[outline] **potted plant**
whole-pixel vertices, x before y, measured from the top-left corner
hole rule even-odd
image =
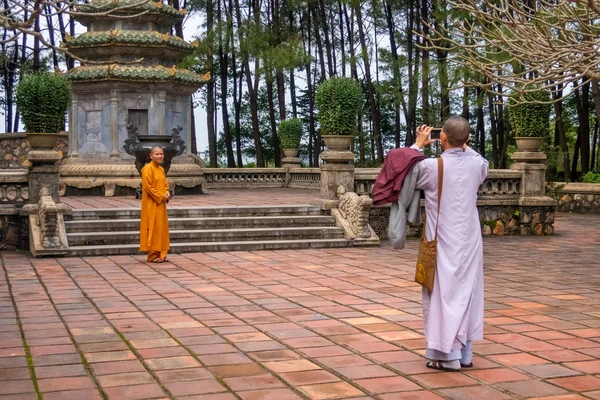
[[[514,132],[515,140],[517,147],[520,151],[538,151],[545,137],[547,136],[550,122],[550,96],[547,90],[539,90],[537,91],[529,92],[510,98],[508,111],[510,122]]]
[[[48,72],[40,72],[24,76],[17,86],[16,95],[16,100],[21,117],[26,130],[29,143],[33,149],[53,149],[56,145],[59,137],[65,136],[64,130],[65,119],[71,96],[70,84],[62,75]]]
[[[297,118],[291,118],[293,119],[282,120],[278,126],[278,133],[282,149],[286,157],[297,157],[299,152],[300,144],[303,132],[303,125],[301,120]]]
[[[363,103],[363,94],[362,89],[359,83],[351,78],[343,77],[335,77],[327,80],[320,84],[316,92],[316,103],[319,113],[318,117],[320,128],[320,133],[324,140],[326,145],[329,150],[348,150],[357,131],[357,121],[358,113]]]

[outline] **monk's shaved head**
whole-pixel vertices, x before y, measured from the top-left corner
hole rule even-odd
[[[443,125],[442,130],[447,136],[448,142],[451,146],[456,147],[461,146],[468,141],[469,137],[470,127],[469,122],[464,118],[460,116],[452,116],[447,119]]]
[[[155,150],[159,150],[163,151],[162,147],[158,146],[153,146],[150,151],[150,153],[154,153]]]

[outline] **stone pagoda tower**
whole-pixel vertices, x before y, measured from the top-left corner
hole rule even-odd
[[[139,185],[139,175],[135,168],[130,144],[137,135],[174,135],[184,153],[174,158],[168,176],[171,186],[179,188],[180,192],[189,189],[193,192],[199,192],[204,181],[202,160],[190,153],[192,108],[190,97],[209,78],[175,66],[187,55],[195,51],[195,45],[170,34],[172,27],[184,17],[185,12],[154,0],[141,4],[140,0],[93,0],[78,8],[77,20],[89,30],[77,37],[68,37],[64,45],[73,54],[87,61],[80,66],[69,71],[67,76],[72,81],[72,101],[69,117],[69,153],[66,162],[61,165],[61,192],[65,193],[114,195],[129,193]]]

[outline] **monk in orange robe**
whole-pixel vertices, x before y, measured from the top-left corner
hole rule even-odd
[[[156,146],[151,149],[150,156],[151,162],[144,166],[141,171],[142,183],[142,197],[140,231],[140,250],[148,254],[148,262],[161,263],[167,261],[167,254],[170,247],[170,242],[167,211],[166,205],[170,197],[169,188],[165,172],[161,164],[164,159],[164,153],[162,148]]]

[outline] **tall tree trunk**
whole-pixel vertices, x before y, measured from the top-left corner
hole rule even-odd
[[[372,80],[368,51],[364,29],[361,6],[359,3],[355,8],[357,23],[361,45],[361,50],[363,61],[363,66],[365,73],[365,78],[367,85],[368,98],[370,106],[371,117],[374,141],[376,146],[377,154],[376,158],[380,163],[383,162],[383,148],[380,127],[380,123],[379,110],[375,98],[375,91]]]
[[[408,69],[409,93],[408,104],[407,129],[405,145],[410,146],[415,142],[416,128],[416,114],[418,95],[419,65],[419,58],[421,53],[418,47],[414,46],[413,40],[407,40]],[[420,14],[419,7],[417,7],[414,0],[410,0],[410,11],[407,13],[408,23],[407,33],[408,37],[412,37],[412,32],[416,29],[415,22],[420,20]]]
[[[596,142],[598,130],[598,121],[600,118],[600,89],[597,81],[592,81],[591,86],[592,84],[592,90],[594,102],[596,121],[594,132],[592,160],[591,170],[595,169],[594,168],[595,156]],[[589,135],[588,133],[587,138],[588,145],[587,147],[589,153]]]
[[[314,0],[308,2],[309,6],[309,10],[312,14],[312,20],[315,22],[312,25],[314,29],[314,34],[317,47],[319,62],[320,62],[321,72],[319,79],[320,82],[326,79],[325,58],[323,47],[321,39],[321,35],[319,29],[319,18],[315,7]]]
[[[206,26],[207,40],[208,44],[206,50],[206,68],[210,76],[210,80],[207,84],[207,127],[209,150],[209,164],[211,168],[218,168],[217,149],[217,134],[215,128],[215,103],[214,105],[215,81],[213,63],[213,0],[206,0]]]
[[[265,166],[260,134],[260,128],[258,116],[258,85],[260,77],[260,63],[258,58],[254,60],[254,83],[252,78],[252,74],[250,67],[249,57],[247,53],[242,53],[243,64],[249,97],[251,113],[252,131],[255,146],[256,158],[256,163],[258,167],[264,168]],[[260,26],[260,12],[256,1],[253,6],[252,14],[256,28]],[[238,23],[238,27],[243,26],[240,7],[239,0],[235,0],[236,12],[236,18]],[[239,40],[241,44],[245,40],[240,29],[238,28]]]
[[[557,143],[560,147],[562,151],[563,155],[563,160],[564,180],[567,181],[570,179],[570,156],[568,147],[566,139],[566,135],[565,126],[563,118],[563,101],[559,100],[562,96],[563,89],[562,88],[562,84],[557,85],[557,90],[554,95],[555,97],[554,107],[555,115],[555,130],[558,137]]]
[[[311,56],[312,50],[311,46],[312,40],[312,30],[311,26],[312,20],[310,11],[308,11],[304,19],[300,21],[300,25],[303,41],[303,45],[305,57],[305,65],[308,103],[309,113],[308,117],[309,127],[308,149],[309,157],[309,166],[314,167],[318,166],[319,148],[319,142],[320,140],[315,125],[315,119],[314,110],[315,106],[314,97],[313,75],[311,69]],[[306,21],[306,37],[304,30],[305,26],[303,21]]]
[[[34,41],[33,60],[32,71],[41,71],[41,57],[40,40],[38,36],[34,36]],[[40,18],[35,19],[34,29],[36,33],[41,33],[40,26]]]
[[[425,48],[426,44],[424,38],[429,36],[429,29],[426,24],[422,23],[422,30],[423,34],[422,41],[422,65],[421,86],[422,108],[422,112],[423,124],[431,125],[430,114],[429,86],[429,82],[430,64],[429,66],[430,57],[429,50]],[[421,0],[421,16],[423,21],[428,21],[429,8],[427,0]]]
[[[329,35],[329,29],[325,9],[325,5],[323,0],[319,0],[319,4],[318,4],[320,16],[320,25],[322,26],[324,35],[323,36],[325,42],[325,46],[327,58],[328,68],[329,77],[334,76],[335,72],[333,67],[332,52],[330,40]]]
[[[49,41],[52,46],[51,53],[52,54],[53,66],[55,69],[59,68],[59,64],[57,52],[55,46],[55,31],[52,18],[52,14],[51,7],[48,5],[45,6],[46,17],[46,21],[48,32],[48,37]]]
[[[267,97],[269,114],[269,118],[271,127],[272,135],[272,141],[274,152],[275,163],[275,167],[281,167],[281,152],[280,145],[277,133],[277,124],[275,112],[274,99],[273,82],[272,78],[268,77],[266,79]]]
[[[582,86],[582,94],[581,98],[582,108],[582,121],[581,139],[580,141],[582,176],[589,172],[590,158],[590,117],[589,119],[590,109],[589,95],[590,89],[590,84],[589,82]]]
[[[346,76],[346,66],[347,58],[345,50],[345,46],[344,23],[342,3],[340,0],[338,3],[339,24],[340,36],[340,42],[341,62],[342,76]]]
[[[224,138],[226,147],[227,163],[228,168],[235,168],[236,165],[233,151],[231,131],[229,116],[229,111],[227,103],[228,93],[228,84],[229,48],[230,38],[233,34],[232,20],[229,16],[228,20],[227,33],[224,41],[223,39],[223,29],[221,29],[222,17],[221,0],[217,0],[217,22],[219,26],[219,32],[218,36],[219,44],[219,61],[221,86],[220,91]],[[225,41],[225,50],[224,47],[224,43]]]

